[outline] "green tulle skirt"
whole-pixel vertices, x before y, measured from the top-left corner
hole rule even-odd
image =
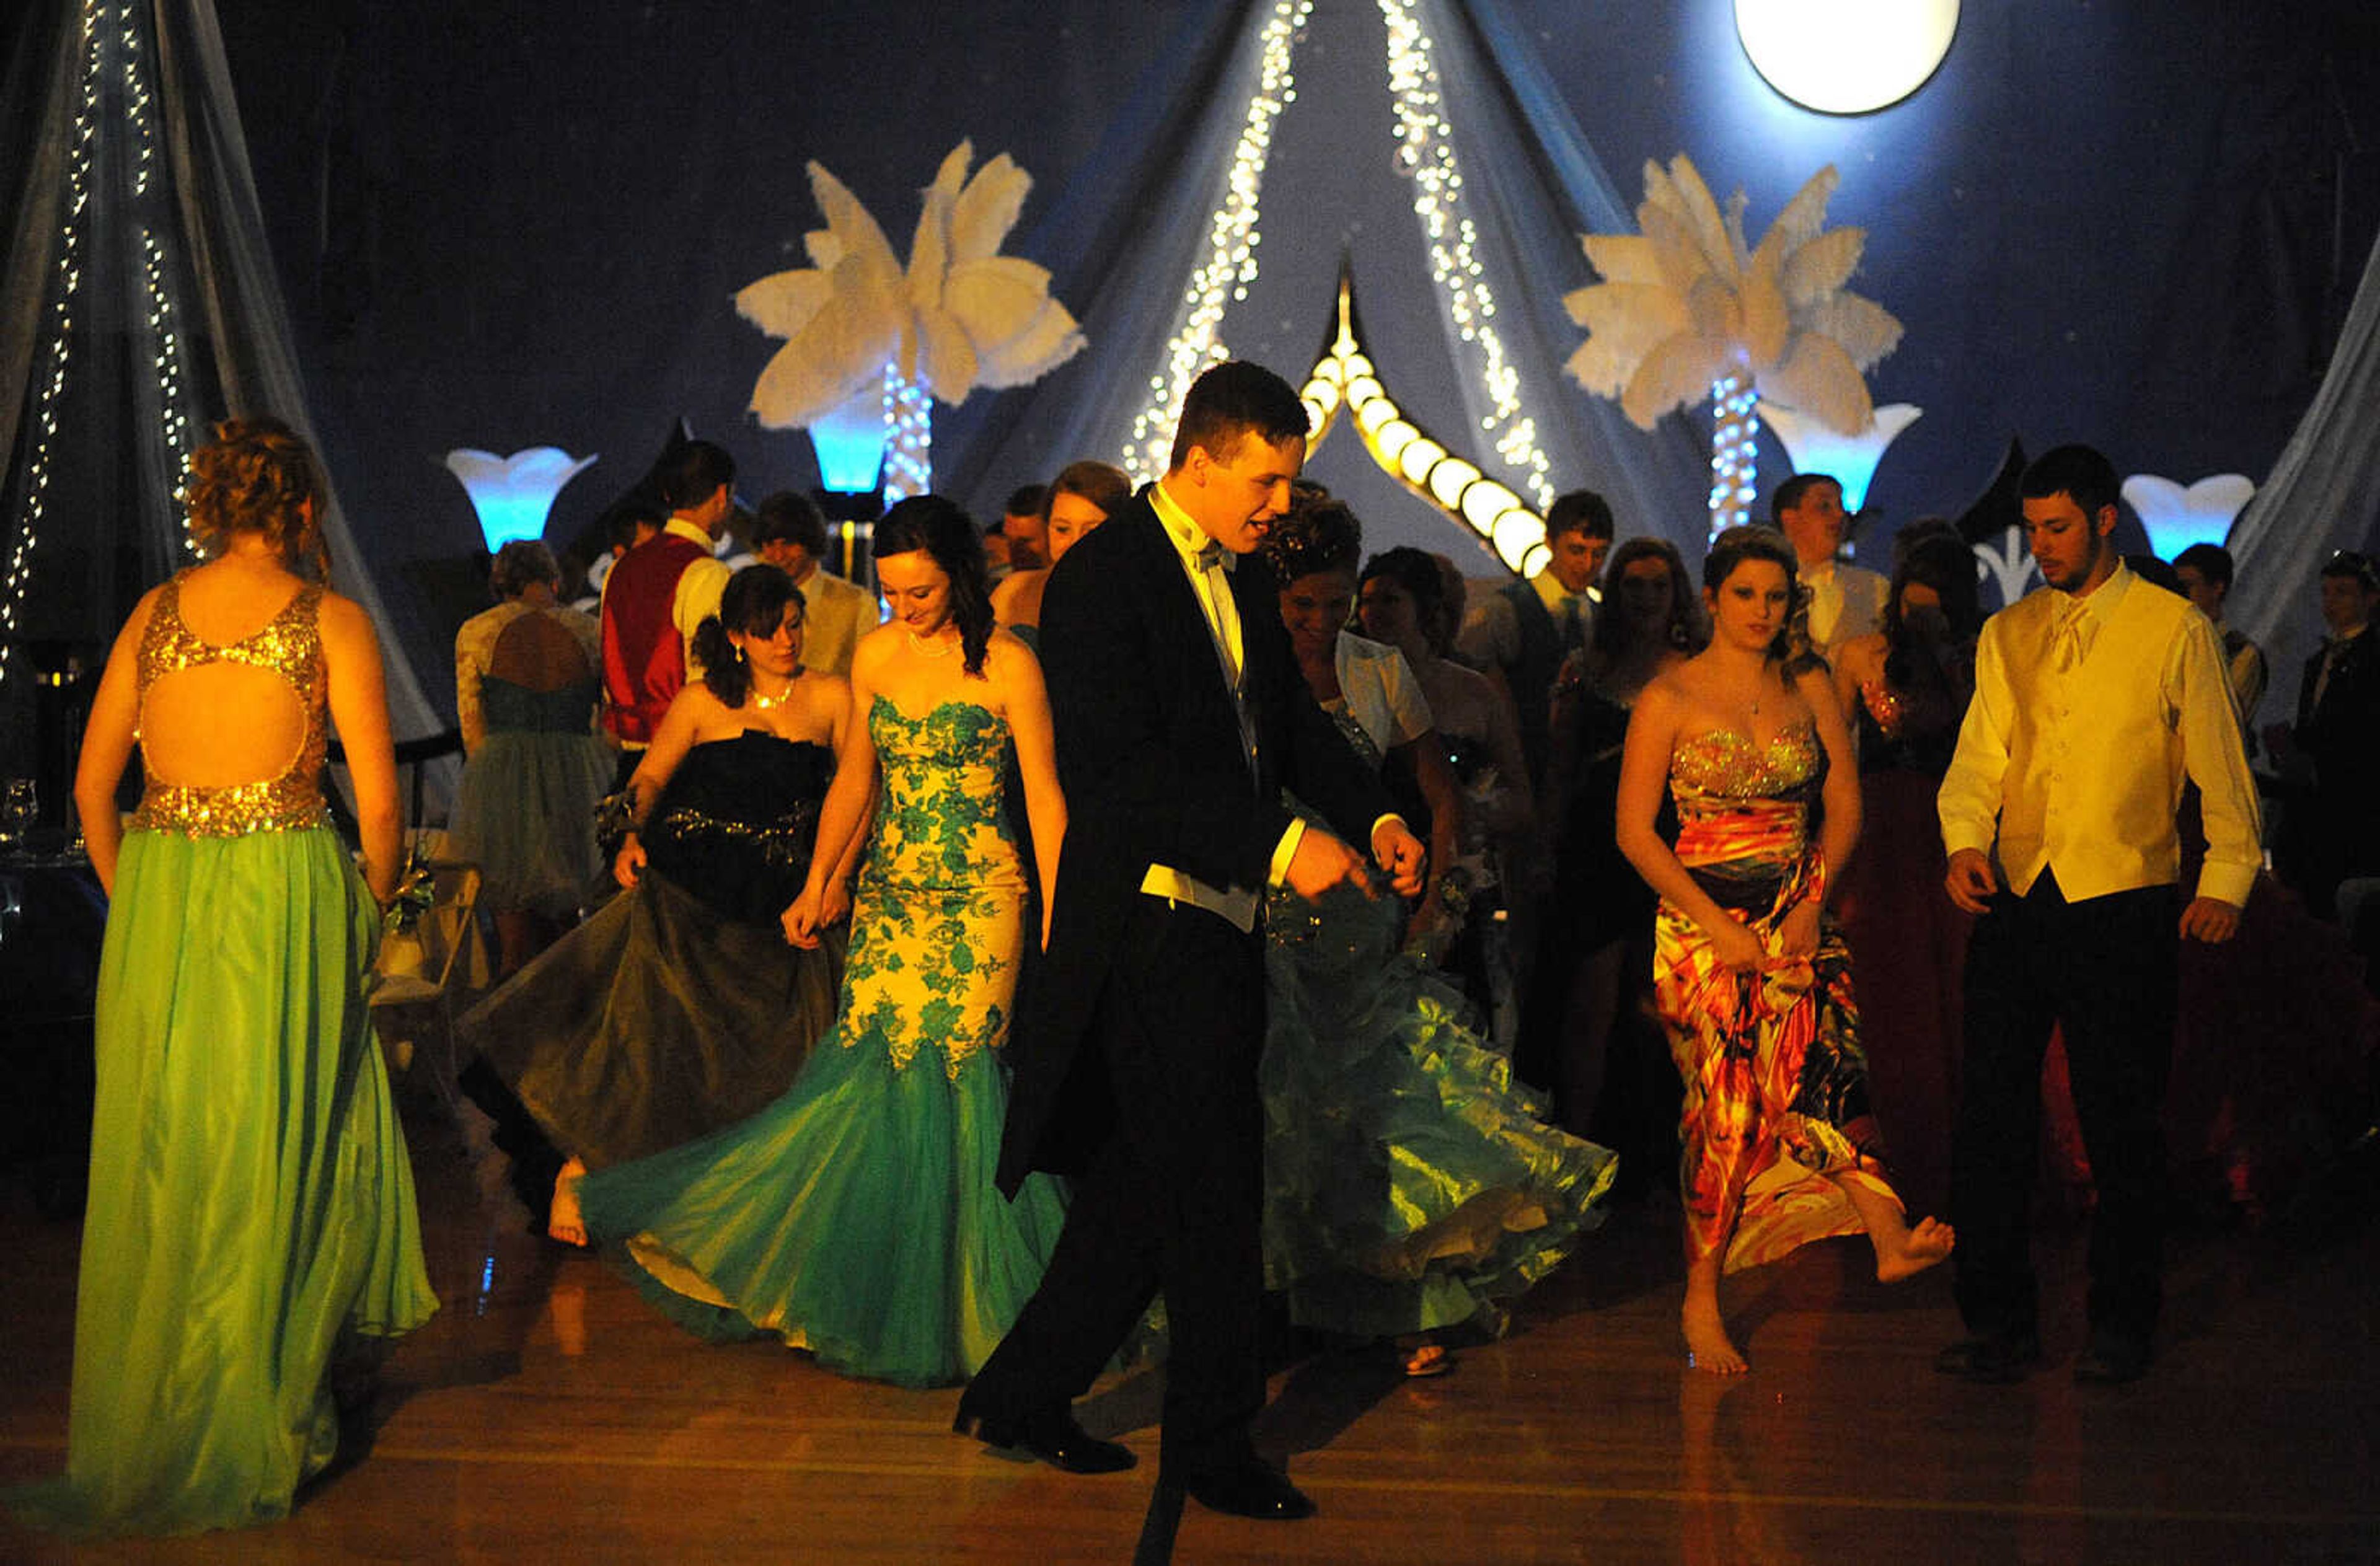
[[[65,1477],[11,1494],[8,1503],[31,1522],[79,1533],[183,1532],[263,1523],[287,1514],[297,1486],[333,1459],[339,1433],[327,1378],[334,1354],[347,1340],[408,1331],[436,1310],[425,1269],[407,1152],[360,989],[377,941],[377,912],[334,832],[318,829],[214,839],[136,832],[124,844],[104,943],[98,997],[93,1144],[78,1300],[67,1467]]]
[[[1363,1337],[1383,1337],[1485,1319],[1551,1271],[1603,1218],[1598,1208],[1617,1171],[1614,1153],[1545,1123],[1542,1107],[1512,1076],[1510,1064],[1473,1029],[1462,992],[1392,948],[1397,905],[1342,889],[1318,906],[1276,892],[1268,919],[1269,1027],[1260,1081],[1266,1117],[1266,1199],[1263,1237],[1268,1286],[1283,1292],[1297,1324]]]
[[[835,1030],[820,1039],[791,1090],[753,1118],[667,1153],[587,1174],[578,1190],[590,1237],[626,1243],[627,1262],[648,1297],[685,1328],[715,1339],[773,1333],[841,1372],[918,1387],[961,1382],[981,1366],[1038,1285],[1064,1218],[1062,1190],[1049,1176],[1031,1176],[1012,1204],[994,1184],[1007,1096],[1002,1066],[991,1051],[973,1052],[949,1072],[939,1050],[922,1050],[903,1068],[866,1037],[848,1045]]]

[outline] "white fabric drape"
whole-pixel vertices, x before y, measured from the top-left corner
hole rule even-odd
[[[2380,242],[2374,245],[2321,387],[2264,486],[2230,530],[2227,543],[2234,557],[2237,580],[2226,604],[2226,619],[2265,648],[2273,674],[2263,707],[2263,722],[2293,716],[2302,662],[2323,637],[2317,582],[2322,564],[2338,550],[2362,548],[2380,523],[2380,440],[2374,431],[2380,416]]]

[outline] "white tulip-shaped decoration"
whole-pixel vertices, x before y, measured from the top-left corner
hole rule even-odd
[[[1866,494],[1884,453],[1897,436],[1923,415],[1915,405],[1895,404],[1876,407],[1869,429],[1855,434],[1843,434],[1796,410],[1773,402],[1762,405],[1762,419],[1777,434],[1795,472],[1832,476],[1840,484],[1845,510],[1855,514],[1864,507]]]
[[[544,446],[525,449],[506,457],[475,448],[458,448],[446,453],[443,464],[462,483],[473,504],[488,550],[492,553],[508,541],[540,539],[556,496],[571,479],[599,459],[593,455],[575,459],[557,447]]]
[[[1741,190],[1721,210],[1690,160],[1681,153],[1666,171],[1648,160],[1639,235],[1583,235],[1585,254],[1605,281],[1564,297],[1571,314],[1590,334],[1565,367],[1590,393],[1617,399],[1630,420],[1648,431],[1660,416],[1710,396],[1719,410],[1711,497],[1712,530],[1742,521],[1750,499],[1760,403],[1781,403],[1830,430],[1852,435],[1869,429],[1874,410],[1863,373],[1898,345],[1902,325],[1880,306],[1846,289],[1864,247],[1864,230],[1824,228],[1825,208],[1840,178],[1831,164],[1822,169],[1791,199],[1755,247],[1746,244]]]
[[[2223,543],[2236,516],[2256,492],[2252,480],[2234,473],[2206,477],[2186,487],[2173,480],[2154,475],[2134,475],[2124,480],[2120,493],[2142,520],[2155,554],[2168,561],[2193,543]]]
[[[864,422],[869,400],[883,410],[892,470],[886,486],[914,492],[926,487],[930,427],[926,396],[954,407],[979,386],[999,390],[1029,382],[1079,351],[1086,341],[1070,313],[1050,296],[1046,268],[997,252],[1017,219],[1032,180],[1003,152],[968,177],[973,148],[964,141],[947,156],[923,198],[907,266],[896,259],[880,226],[842,183],[815,161],[807,168],[826,226],[804,237],[811,266],[760,278],[736,294],[736,308],[747,320],[783,343],[757,382],[750,407],[764,428],[787,429]]]

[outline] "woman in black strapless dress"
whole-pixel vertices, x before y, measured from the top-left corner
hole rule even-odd
[[[818,815],[851,718],[848,686],[840,677],[799,668],[802,599],[787,577],[771,566],[740,571],[695,641],[707,678],[682,690],[628,787],[637,823],[614,868],[627,891],[487,998],[460,1026],[481,1060],[467,1086],[499,1120],[499,1144],[514,1155],[524,1199],[552,1191],[549,1234],[581,1244],[572,1184],[577,1173],[671,1148],[755,1112],[784,1092],[833,1015],[844,955],[840,930],[808,952],[787,945],[778,921],[808,878]],[[540,1149],[519,1122],[523,1110],[555,1152]]]

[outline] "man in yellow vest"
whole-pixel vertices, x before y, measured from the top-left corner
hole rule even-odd
[[[2062,1028],[2077,1112],[2098,1191],[2090,1248],[2089,1343],[2072,1368],[2079,1383],[2130,1382],[2147,1370],[2160,1303],[2166,1155],[2160,1123],[2177,1011],[2179,936],[2215,943],[2230,939],[2261,864],[2259,809],[2215,626],[2185,599],[2135,577],[2112,544],[2119,483],[2107,458],[2087,446],[2062,446],[2041,456],[2022,477],[2022,511],[2032,552],[2046,585],[1988,620],[1977,651],[1976,688],[1938,797],[1950,899],[1977,917],[1966,961],[1961,1094],[1951,1154],[1957,1297],[1971,1338],[1942,1351],[1937,1370],[1991,1383],[2019,1380],[2041,1354],[2027,1214],[2035,1171],[2042,1060],[2053,1028]],[[2182,904],[2175,807],[2186,779],[2200,788],[2208,848],[2192,897]]]

